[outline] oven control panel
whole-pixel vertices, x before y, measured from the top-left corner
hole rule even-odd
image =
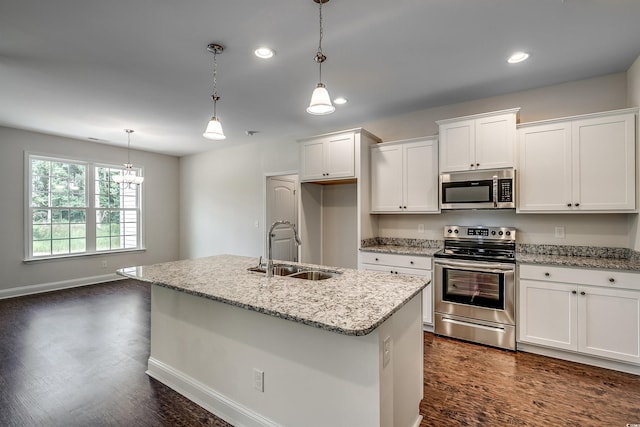
[[[494,241],[498,241],[515,242],[516,236],[516,229],[508,227],[469,226],[444,226],[444,238],[448,240],[468,240],[485,241],[489,240]]]

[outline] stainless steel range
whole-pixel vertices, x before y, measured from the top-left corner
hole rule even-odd
[[[515,249],[516,229],[504,227],[464,226],[446,226],[444,230],[445,248],[434,255],[435,279],[435,314],[434,333],[511,350],[516,350],[515,331]]]

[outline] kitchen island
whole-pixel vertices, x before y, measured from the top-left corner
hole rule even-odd
[[[246,270],[259,262],[255,258],[221,255],[204,258],[122,269],[118,274],[152,284],[151,319],[151,349],[147,373],[235,426],[418,426],[421,419],[418,408],[423,392],[423,355],[421,291],[427,284],[423,278],[335,268],[335,277],[317,281],[278,276],[268,278],[262,273]],[[302,265],[314,269],[327,267]]]

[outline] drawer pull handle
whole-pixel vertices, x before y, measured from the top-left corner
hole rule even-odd
[[[379,257],[378,259],[376,256],[375,261],[379,261]]]
[[[615,282],[615,278],[611,277],[613,278],[609,278],[609,282],[611,283],[614,283]]]
[[[414,263],[414,261],[410,261],[410,264],[413,265]],[[610,281],[613,281],[613,279],[610,279]]]
[[[546,272],[544,273],[545,277],[550,277],[550,273]]]

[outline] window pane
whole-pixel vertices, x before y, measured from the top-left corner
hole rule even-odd
[[[122,248],[121,243],[120,245],[121,240],[120,236],[114,236],[112,237],[111,238],[111,249],[118,249]]]
[[[32,215],[33,221],[34,224],[49,223],[51,222],[50,217],[50,211],[48,210],[38,209],[40,210],[34,210]]]
[[[52,243],[52,253],[55,254],[60,254],[69,253],[69,240],[65,239],[66,240],[55,240],[55,239],[51,241]]]
[[[108,237],[99,237],[97,238],[96,239],[96,250],[99,251],[110,250],[110,238]]]
[[[71,239],[72,238],[82,238],[86,237],[86,224],[81,224],[75,223],[70,225],[69,231]]]
[[[51,238],[51,227],[48,223],[44,225],[33,225],[33,239],[34,241],[39,240],[47,240]]]
[[[42,256],[51,255],[51,243],[50,239],[45,241],[33,241],[32,251],[34,256]]]
[[[72,253],[85,252],[86,250],[86,239],[82,238],[83,239],[70,239],[70,252]]]

